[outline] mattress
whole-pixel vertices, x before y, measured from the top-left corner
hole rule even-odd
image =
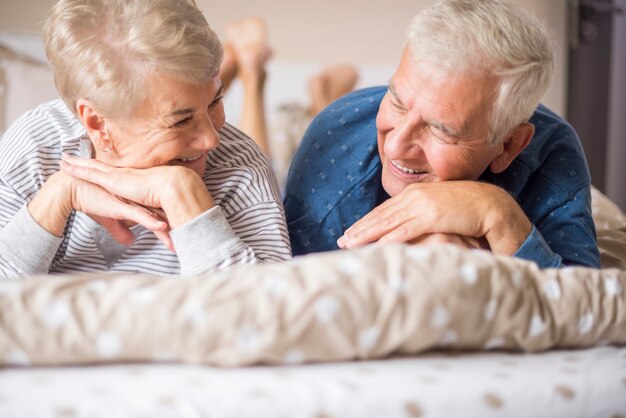
[[[269,367],[265,366],[228,369],[176,364],[147,364],[11,369],[0,371],[0,416],[5,418],[22,417],[169,417],[288,417],[292,418],[387,417],[547,417],[626,417],[626,349],[607,346],[584,350],[556,350],[537,354],[485,353],[430,353],[417,357],[396,357],[384,360]]]

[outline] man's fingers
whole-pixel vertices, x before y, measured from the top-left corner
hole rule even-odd
[[[400,210],[396,205],[387,205],[378,207],[351,226],[338,241],[339,248],[351,248],[377,241],[382,237],[389,234],[395,237],[411,235],[413,239],[416,235],[410,234],[406,226],[411,219],[409,214]]]

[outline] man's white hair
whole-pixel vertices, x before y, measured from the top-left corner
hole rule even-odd
[[[60,96],[71,110],[76,112],[76,102],[79,97],[89,99],[97,110],[107,116],[124,118],[144,97],[144,82],[146,75],[152,72],[160,72],[192,84],[204,84],[217,75],[223,52],[220,42],[193,0],[60,0],[52,8],[44,29],[44,38],[47,55],[51,65],[56,87]]]
[[[498,77],[499,83],[489,121],[491,143],[495,144],[503,140],[510,130],[529,119],[550,84],[554,70],[555,47],[549,32],[542,23],[519,7],[497,0],[441,0],[414,17],[407,31],[407,44],[415,61],[428,63],[429,67],[445,73],[453,74],[492,75]]]

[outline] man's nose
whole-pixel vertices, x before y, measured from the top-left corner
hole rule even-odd
[[[423,122],[406,118],[387,134],[385,148],[389,151],[393,150],[397,158],[401,158],[405,153],[410,152],[414,153],[416,148],[422,148],[424,143],[425,135]]]

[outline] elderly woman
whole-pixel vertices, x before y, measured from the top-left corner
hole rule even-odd
[[[226,123],[222,101],[223,88],[218,73],[222,57],[220,42],[192,0],[61,0],[54,6],[45,26],[45,46],[61,100],[44,104],[17,119],[0,142],[0,277],[13,277],[46,273],[89,271],[130,271],[161,275],[186,275],[222,269],[231,265],[284,260],[291,256],[283,212],[272,171],[252,140]]]

